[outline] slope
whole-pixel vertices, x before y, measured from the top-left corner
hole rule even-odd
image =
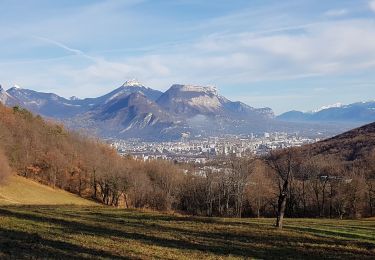
[[[177,126],[171,115],[170,115],[150,99],[141,92],[136,92],[131,94],[125,93],[117,96],[102,105],[98,105],[95,109],[88,112],[81,117],[76,117],[74,122],[81,125],[90,124],[91,122],[95,122],[94,128],[98,129],[100,137],[101,136],[107,137],[116,136],[123,138],[134,137],[141,137],[146,140],[158,140],[164,136],[168,139],[174,134],[168,131],[169,129],[174,130]],[[180,138],[179,133],[173,138]],[[157,135],[156,139],[153,135]]]
[[[13,204],[28,205],[37,205],[35,204],[44,205],[58,205],[67,204],[80,205],[93,206],[98,204],[82,198],[78,196],[60,189],[54,189],[50,187],[40,184],[36,182],[16,175],[12,175],[6,181],[5,185],[0,186],[0,205],[9,205]]]
[[[276,118],[283,121],[296,122],[354,122],[358,124],[361,124],[373,122],[375,119],[375,101],[368,101],[366,102],[359,102],[346,105],[343,105],[339,103],[334,105],[326,106],[311,112],[291,111],[281,114]]]
[[[375,123],[371,123],[336,136],[313,144],[302,147],[301,150],[304,153],[309,153],[313,156],[317,155],[324,156],[329,156],[334,157],[343,161],[349,161],[362,160],[367,158],[372,155],[375,151]]]

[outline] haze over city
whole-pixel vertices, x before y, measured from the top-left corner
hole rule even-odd
[[[313,259],[375,259],[375,0],[28,0],[0,0],[0,259]]]

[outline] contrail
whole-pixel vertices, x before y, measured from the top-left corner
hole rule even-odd
[[[81,56],[91,60],[96,61],[96,58],[92,56],[88,55],[82,51],[78,49],[72,48],[60,42],[44,37],[37,36],[33,36],[33,38],[52,44],[58,47],[74,54],[74,55]]]

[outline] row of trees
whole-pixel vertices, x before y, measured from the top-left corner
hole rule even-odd
[[[121,157],[110,147],[100,142],[65,130],[62,126],[50,123],[20,108],[10,109],[0,105],[0,178],[9,172],[9,166],[20,175],[37,180],[53,187],[59,187],[87,198],[91,198],[105,204],[120,207],[151,208],[157,210],[174,210],[196,215],[213,216],[277,216],[277,226],[281,227],[284,215],[291,217],[348,217],[371,216],[375,214],[375,175],[374,153],[369,153],[366,158],[348,163],[332,157],[307,156],[296,149],[274,151],[265,158],[223,158],[205,165],[178,165],[165,161],[157,161],[143,162]]]
[[[308,158],[303,157],[296,148],[286,150],[274,151],[265,158],[244,159],[228,158],[224,161],[214,163],[217,167],[217,171],[205,170],[203,175],[188,175],[186,183],[182,190],[180,208],[192,214],[211,216],[249,216],[262,217],[277,216],[276,225],[281,228],[284,216],[293,217],[326,217],[333,218],[375,216],[375,172],[373,155],[369,155],[367,159],[350,166],[341,163],[332,158],[324,159],[318,157]]]
[[[257,163],[255,159],[246,159],[230,158],[223,160],[219,160],[208,165],[201,170],[194,170],[185,176],[185,183],[180,193],[180,209],[187,212],[194,214],[212,216],[234,216],[241,217],[244,213],[247,192],[252,189],[248,186],[251,185],[251,176],[257,167]]]
[[[375,208],[374,200],[375,198],[375,175],[374,152],[370,153],[364,158],[357,161],[349,162],[337,160],[333,157],[326,156],[325,158],[318,156],[311,157],[301,153],[298,149],[287,149],[289,150],[274,151],[264,160],[276,177],[278,194],[277,213],[277,220],[276,225],[281,228],[283,219],[285,213],[291,217],[352,217],[373,216]]]

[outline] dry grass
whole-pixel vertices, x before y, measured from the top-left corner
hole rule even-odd
[[[16,175],[12,175],[6,180],[5,185],[0,185],[0,205],[6,205],[19,204],[26,205],[39,204],[54,205],[65,204],[84,205],[88,206],[92,205],[92,206],[97,204],[95,203],[60,189],[54,189],[50,187],[46,186],[25,178]]]
[[[284,231],[275,230],[272,219],[233,219],[188,217],[175,215],[100,207],[60,206],[4,206],[0,211],[0,258],[12,257],[16,259],[30,258],[89,259],[242,259],[246,258],[267,259],[375,259],[375,220],[340,220],[304,219],[286,219]]]

